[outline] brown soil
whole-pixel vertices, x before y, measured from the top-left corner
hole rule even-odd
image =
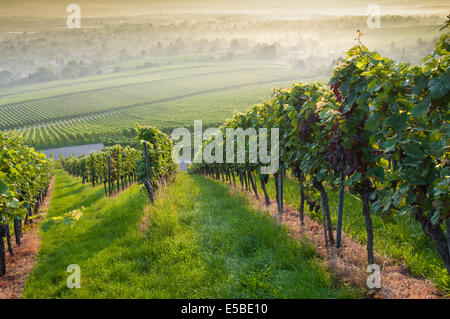
[[[49,204],[53,189],[54,183],[54,177],[51,182],[45,199],[39,209],[38,215],[39,216],[33,219],[33,223],[29,224],[23,228],[23,233],[20,246],[16,246],[14,238],[12,238],[12,243],[14,251],[14,256],[12,256],[7,252],[6,260],[7,262],[7,274],[0,278],[0,299],[14,299],[21,298],[23,291],[25,282],[33,268],[36,261],[38,252],[39,252],[41,239],[38,224],[41,219],[45,216],[48,210]]]
[[[287,226],[292,235],[300,239],[306,238],[309,242],[314,244],[319,256],[324,260],[328,270],[334,274],[338,280],[347,284],[362,288],[368,298],[399,299],[434,299],[443,297],[435,286],[428,280],[415,278],[410,274],[404,261],[390,258],[386,256],[381,256],[375,253],[375,262],[381,267],[381,289],[368,289],[366,282],[370,273],[366,272],[367,264],[367,251],[365,246],[363,246],[343,233],[341,241],[341,248],[326,246],[324,237],[323,226],[309,217],[304,215],[304,225],[301,226],[299,212],[288,205],[284,205],[284,211],[282,219],[282,223]],[[270,206],[266,207],[264,199],[260,196],[259,201],[253,193],[248,192],[247,194],[254,207],[258,209],[268,211],[274,218],[278,215],[276,201],[272,201]],[[233,187],[235,192],[241,192],[240,187]]]
[[[140,228],[141,233],[145,234],[150,226],[150,221],[149,217],[150,211],[150,205],[147,205],[144,210],[144,214],[139,225],[139,230]]]

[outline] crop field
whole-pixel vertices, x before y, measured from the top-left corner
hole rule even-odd
[[[278,64],[249,61],[222,63],[188,63],[121,72],[112,75],[96,76],[70,81],[57,81],[49,83],[6,90],[0,94],[0,129],[22,135],[28,144],[38,148],[89,143],[104,140],[105,136],[126,135],[136,123],[155,125],[162,128],[170,128],[180,126],[192,126],[194,119],[202,119],[205,124],[219,123],[237,111],[245,111],[251,104],[269,97],[272,89],[285,86],[297,79],[314,79],[314,74],[299,74],[294,70]]]

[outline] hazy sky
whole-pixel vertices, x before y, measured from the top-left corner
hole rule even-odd
[[[384,14],[420,13],[421,9],[425,12],[436,11],[445,11],[450,12],[450,0],[444,0],[365,0],[248,0],[0,0],[0,16],[49,16],[58,17],[65,14],[65,8],[72,3],[80,5],[84,16],[99,16],[144,14],[164,12],[240,12],[244,13],[248,12],[271,13],[296,12],[308,14],[364,14],[368,4],[378,4],[382,9]]]

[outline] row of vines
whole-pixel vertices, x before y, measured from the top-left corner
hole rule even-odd
[[[73,176],[82,178],[82,184],[91,183],[93,187],[103,184],[105,193],[110,196],[124,188],[136,180],[135,161],[142,155],[139,151],[133,148],[127,147],[122,147],[119,145],[115,145],[103,149],[97,153],[92,153],[88,156],[82,155],[76,159],[72,154],[66,158],[61,158],[61,163],[64,170],[68,173]]]
[[[149,196],[150,201],[153,202],[155,191],[163,184],[167,183],[173,176],[176,171],[177,166],[172,159],[172,152],[173,144],[169,137],[156,128],[149,126],[136,126],[137,140],[140,146],[139,150],[128,146],[114,145],[103,149],[97,153],[92,153],[88,156],[81,155],[80,157],[76,158],[72,155],[66,158],[61,158],[61,162],[63,169],[71,175],[82,178],[82,183],[91,183],[93,187],[103,184],[105,193],[110,196],[134,182],[138,182],[144,186]]]
[[[340,245],[345,189],[358,195],[362,202],[362,213],[366,224],[368,264],[374,264],[372,214],[380,214],[387,223],[397,215],[409,215],[418,222],[426,235],[433,241],[446,269],[450,274],[450,179],[448,142],[449,138],[450,68],[450,45],[448,35],[444,35],[437,43],[434,52],[424,59],[423,66],[414,66],[396,62],[368,49],[360,43],[348,51],[346,57],[334,70],[330,80],[331,90],[317,83],[305,84],[296,84],[285,90],[276,90],[272,99],[254,107],[244,114],[236,114],[219,129],[225,141],[228,128],[268,128],[269,150],[276,145],[271,145],[270,128],[279,128],[279,158],[280,168],[274,175],[279,216],[280,221],[283,213],[283,179],[288,169],[299,182],[300,194],[300,222],[303,223],[305,200],[312,210],[321,208],[326,243]],[[251,186],[258,197],[255,176],[259,176],[267,205],[269,201],[265,186],[270,176],[261,174],[261,159],[249,160],[249,139],[245,141],[245,163],[201,163],[190,166],[190,171],[236,183],[235,173],[248,190]],[[327,190],[330,186],[340,188],[336,241],[333,235]],[[203,144],[203,150],[209,149],[222,154],[226,152],[225,145],[211,146],[215,136]]]
[[[152,204],[157,189],[171,180],[177,171],[177,166],[172,159],[172,142],[167,135],[153,127],[138,126],[136,130],[138,134],[137,139],[141,146],[140,150],[126,146],[115,145],[104,149],[97,153],[93,153],[87,156],[61,158],[61,164],[63,169],[72,176],[80,177],[83,183],[91,183],[93,187],[103,184],[106,194],[110,196],[134,182],[144,185]],[[0,277],[6,273],[6,246],[12,256],[14,252],[11,237],[15,236],[16,246],[21,244],[22,225],[31,223],[47,193],[50,182],[54,174],[54,161],[46,159],[45,155],[25,145],[21,137],[0,133]],[[46,219],[43,228],[47,229],[60,220],[68,223],[80,217],[68,213],[64,216]]]
[[[92,118],[76,118],[69,120],[65,120],[44,124],[40,124],[7,131],[7,133],[11,135],[15,134],[23,137],[26,144],[36,148],[43,149],[51,147],[62,147],[72,145],[76,145],[94,143],[117,136],[134,137],[136,133],[134,129],[122,129],[110,127],[106,127],[98,121],[102,119]]]
[[[6,273],[6,253],[5,238],[9,252],[12,256],[14,253],[11,237],[13,232],[17,246],[21,246],[21,237],[23,224],[31,223],[47,193],[50,182],[53,175],[53,161],[46,159],[45,155],[25,145],[22,138],[6,135],[0,132],[0,277]]]

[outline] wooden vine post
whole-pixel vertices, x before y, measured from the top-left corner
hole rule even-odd
[[[94,163],[94,159],[92,158],[91,168],[92,172],[91,176],[92,182],[92,186],[95,187],[95,176]]]
[[[2,225],[0,225],[0,277],[4,275],[6,272],[6,257],[4,239],[5,233],[4,226]]]
[[[21,220],[17,219],[14,219],[14,230],[17,247],[21,245],[20,236],[21,238]]]
[[[336,248],[340,248],[341,244],[342,223],[343,216],[344,196],[344,173],[345,172],[341,171],[340,176],[340,189],[339,193],[338,210],[337,228],[336,237]]]
[[[151,183],[150,164],[148,156],[147,145],[148,144],[144,141],[143,143],[144,147],[144,154],[146,166],[147,178],[145,182],[145,186],[147,190],[150,202],[153,204],[154,201],[153,196],[152,188]]]
[[[9,224],[4,225],[4,226],[6,230],[6,240],[7,242],[8,250],[11,256],[14,256],[14,254],[11,242],[11,236]]]
[[[257,191],[257,187],[253,178],[253,176],[251,172],[248,173],[248,174],[252,188],[254,192],[257,199],[259,199],[259,196]]]
[[[110,197],[111,195],[111,159],[112,158],[108,157],[108,191]]]
[[[119,170],[119,158],[117,158],[116,167],[116,178],[117,188],[117,192],[121,191],[120,190],[120,185]]]
[[[281,169],[274,175],[275,181],[276,193],[276,197],[278,212],[278,220],[281,224],[282,219],[283,209],[283,180],[282,171]]]
[[[265,199],[265,204],[266,206],[270,206],[270,199],[267,192],[266,185],[266,184],[268,180],[268,175],[264,175],[259,174],[260,184],[261,182],[261,187],[263,191]]]
[[[285,169],[284,171],[282,167],[279,176],[280,180],[279,181],[280,192],[279,196],[280,204],[280,224],[282,220],[282,215],[284,211],[284,183],[284,179],[283,177],[285,173]]]
[[[300,170],[299,174],[299,178],[300,192],[300,200],[299,213],[300,217],[301,225],[304,225],[304,205],[305,201],[304,186],[303,181],[304,179],[303,174]]]
[[[245,185],[245,191],[248,191],[249,190],[248,185],[248,176],[246,171],[243,172],[243,177]]]

